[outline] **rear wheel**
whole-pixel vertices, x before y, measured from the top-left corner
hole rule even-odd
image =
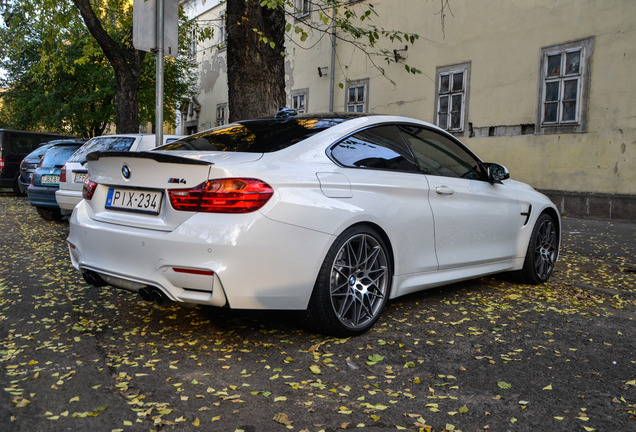
[[[365,226],[355,226],[342,233],[336,240],[327,254],[319,273],[309,305],[303,320],[319,332],[339,336],[351,336],[364,333],[376,323],[389,297],[392,277],[392,269],[387,246],[375,230]]]
[[[521,283],[536,284],[542,283],[548,280],[554,268],[558,254],[559,240],[559,234],[554,220],[548,215],[544,213],[539,216],[532,233],[526,254],[523,268],[516,274]]]
[[[44,219],[50,221],[56,221],[60,220],[62,216],[60,210],[55,208],[40,207],[36,207],[36,209],[39,215]]]

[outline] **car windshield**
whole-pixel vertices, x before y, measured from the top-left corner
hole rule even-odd
[[[69,160],[71,162],[78,162],[82,163],[86,162],[86,156],[90,153],[98,151],[129,151],[136,138],[132,137],[110,137],[107,136],[103,137],[97,137],[90,140],[76,151]]]
[[[309,117],[300,116],[289,118],[275,118],[248,120],[230,124],[184,138],[157,148],[157,150],[204,151],[240,152],[257,153],[265,153],[277,151],[288,147],[326,129],[348,120],[351,116],[344,115],[336,117],[313,116]]]
[[[45,154],[41,162],[41,166],[47,168],[59,167],[63,166],[70,157],[79,147],[79,145],[66,145],[62,146],[54,146],[49,149]]]

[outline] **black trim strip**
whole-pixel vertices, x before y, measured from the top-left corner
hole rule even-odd
[[[86,158],[89,161],[96,161],[105,157],[121,157],[132,158],[149,159],[164,163],[174,163],[198,165],[214,165],[214,162],[205,161],[198,159],[194,159],[187,157],[170,154],[163,152],[150,152],[146,151],[140,152],[118,151],[97,151],[88,154]]]
[[[522,212],[521,214],[522,216],[526,216],[526,220],[524,222],[524,226],[527,225],[528,222],[530,218],[532,211],[532,206],[533,205],[529,204],[529,207],[527,212]]]

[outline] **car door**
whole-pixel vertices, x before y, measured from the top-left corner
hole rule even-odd
[[[421,127],[402,126],[401,131],[412,149],[421,169],[427,176],[430,187],[429,201],[433,213],[436,251],[440,270],[469,266],[474,266],[511,259],[515,256],[515,238],[522,221],[517,200],[507,193],[505,184],[486,182],[486,176],[478,159],[458,141],[437,131]]]
[[[381,125],[359,131],[331,147],[329,156],[341,166],[348,168],[343,173],[350,188],[335,188],[335,176],[327,177],[324,173],[319,177],[320,181],[331,180],[324,183],[323,193],[344,195],[349,203],[358,208],[365,208],[369,213],[364,216],[376,221],[384,229],[391,241],[395,256],[395,275],[399,276],[434,271],[438,268],[434,244],[434,229],[432,213],[428,202],[429,188],[426,178],[421,172],[410,150],[395,125]]]

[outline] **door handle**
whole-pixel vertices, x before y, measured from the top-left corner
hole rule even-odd
[[[438,195],[452,195],[456,192],[453,189],[447,186],[437,186],[435,190]]]

